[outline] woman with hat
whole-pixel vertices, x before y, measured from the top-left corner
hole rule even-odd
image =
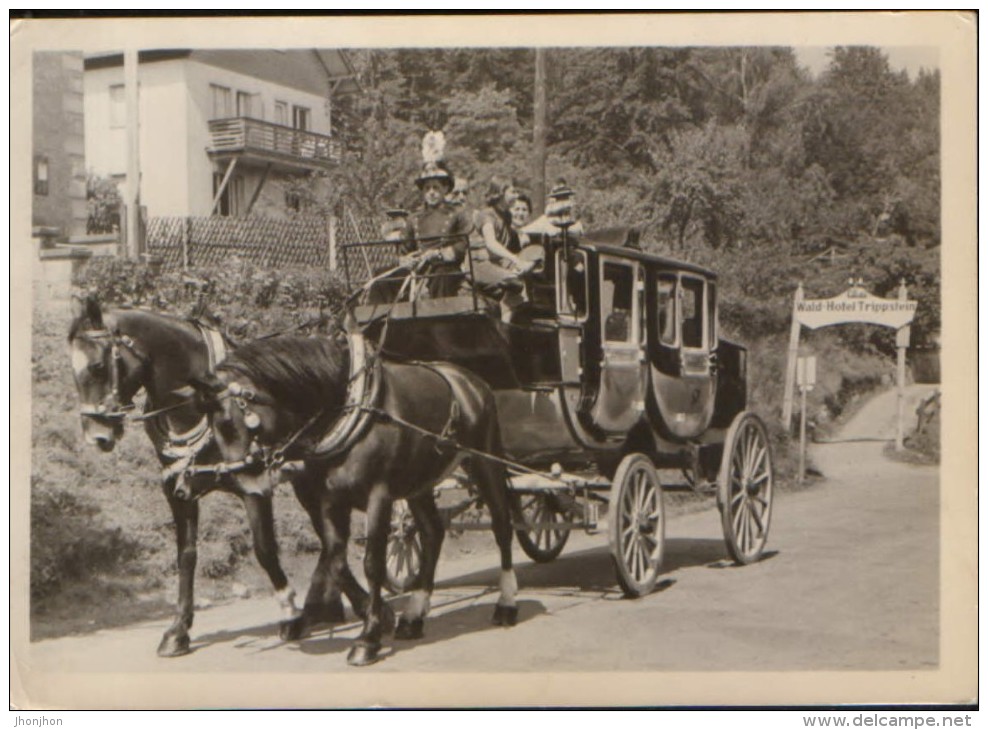
[[[518,192],[511,179],[495,175],[489,185],[487,195],[487,207],[478,212],[475,220],[477,236],[471,247],[473,259],[473,275],[475,284],[489,293],[500,296],[507,310],[505,316],[519,303],[523,301],[524,286],[519,277],[531,269],[533,264],[521,260],[511,249],[513,234],[511,223],[510,207],[518,197]]]

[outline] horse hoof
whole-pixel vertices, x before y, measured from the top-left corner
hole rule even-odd
[[[356,644],[350,649],[347,659],[347,663],[352,666],[365,666],[370,665],[378,661],[380,648],[379,646],[370,646],[362,644]]]
[[[163,638],[157,650],[157,656],[165,658],[172,658],[181,656],[191,653],[190,642],[188,634],[166,634]]]
[[[301,616],[294,619],[281,622],[279,629],[280,637],[283,641],[296,641],[305,637],[308,628],[306,624],[305,617]]]
[[[424,620],[420,618],[409,620],[402,617],[398,621],[394,636],[396,639],[405,640],[410,640],[421,639],[424,633],[423,629],[424,625]]]
[[[499,626],[514,626],[517,622],[518,610],[516,606],[504,606],[497,604],[492,619],[493,624]]]

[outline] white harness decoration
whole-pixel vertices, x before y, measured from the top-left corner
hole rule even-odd
[[[350,356],[349,377],[345,403],[342,416],[322,439],[313,447],[312,456],[319,458],[324,458],[344,452],[364,434],[374,415],[367,409],[373,407],[379,395],[382,378],[380,360],[370,355],[365,338],[362,333],[347,333]]]
[[[168,421],[166,416],[162,415],[150,422],[167,444],[161,449],[161,455],[176,460],[162,470],[162,479],[166,480],[183,472],[195,458],[211,441],[208,417],[204,415],[201,420],[189,430],[181,433],[174,431]],[[216,330],[196,322],[207,348],[208,362],[208,373],[215,373],[217,366],[226,358],[227,350],[222,334]]]

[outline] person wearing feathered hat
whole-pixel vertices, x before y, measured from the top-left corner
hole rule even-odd
[[[431,297],[455,296],[463,277],[461,267],[467,248],[467,237],[472,227],[469,217],[463,210],[446,202],[445,197],[453,188],[453,175],[443,161],[445,142],[442,132],[430,132],[425,135],[422,149],[424,165],[415,182],[422,195],[422,205],[408,216],[403,225],[402,237],[404,254],[400,259],[401,265],[408,268],[419,267],[429,278],[427,289]]]

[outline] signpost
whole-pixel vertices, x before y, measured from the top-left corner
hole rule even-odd
[[[812,329],[847,323],[868,323],[896,329],[898,406],[896,449],[902,451],[904,434],[905,351],[910,341],[910,325],[916,314],[918,302],[908,299],[904,280],[900,281],[897,299],[885,299],[873,296],[863,288],[863,281],[850,280],[850,286],[846,291],[831,299],[805,300],[801,282],[795,292],[786,373],[782,421],[787,431],[791,423],[799,341],[802,326]]]
[[[812,390],[816,382],[816,356],[798,357],[796,373],[797,381],[801,395],[800,436],[798,480],[800,484],[805,480],[806,467],[806,452],[807,448],[806,429],[807,412],[806,403],[807,393]]]

